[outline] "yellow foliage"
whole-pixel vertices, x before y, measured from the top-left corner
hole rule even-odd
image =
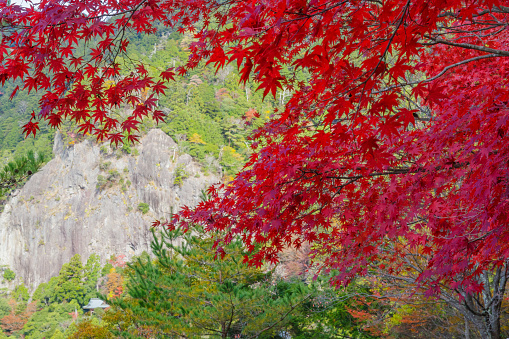
[[[106,80],[104,83],[104,87],[107,89],[115,85],[115,81],[111,80]]]
[[[396,311],[390,319],[389,321],[391,325],[395,326],[396,325],[400,325],[402,322],[404,317],[408,315],[411,315],[414,310],[414,308],[409,305],[402,305],[402,306],[396,309]]]
[[[227,146],[225,146],[223,150],[224,153],[228,153],[234,158],[238,160],[242,160],[242,155],[236,152],[236,150],[231,147]]]
[[[225,175],[224,177],[223,175],[223,180],[222,180],[224,184],[227,184],[231,182],[234,178],[233,176],[229,175]]]
[[[190,138],[190,140],[189,140],[191,143],[206,144],[202,139],[200,135],[196,133],[194,133]]]

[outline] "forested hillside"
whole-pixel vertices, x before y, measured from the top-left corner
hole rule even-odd
[[[35,93],[28,94],[20,91],[11,100],[10,95],[18,84],[9,83],[0,89],[1,94],[0,99],[0,165],[3,166],[16,157],[24,156],[30,149],[43,154],[48,158],[51,157],[53,138],[55,131],[46,125],[42,125],[41,132],[34,138],[25,138],[22,131],[22,127],[28,120],[33,110],[38,110],[38,101],[40,96]]]

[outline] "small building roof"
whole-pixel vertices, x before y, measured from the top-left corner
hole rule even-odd
[[[107,304],[102,300],[98,298],[91,298],[88,303],[87,305],[83,306],[83,309],[91,309],[102,308],[106,308],[110,306]]]

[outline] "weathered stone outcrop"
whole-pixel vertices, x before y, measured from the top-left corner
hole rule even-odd
[[[150,131],[136,147],[138,155],[126,155],[88,141],[71,146],[65,145],[61,136],[56,137],[54,148],[55,157],[30,179],[23,188],[13,193],[0,216],[0,265],[7,265],[32,288],[58,274],[60,267],[76,253],[80,253],[85,261],[91,253],[99,254],[104,262],[112,254],[125,254],[128,258],[149,250],[151,238],[150,225],[156,219],[168,217],[172,207],[175,212],[184,205],[194,205],[199,202],[201,190],[219,179],[215,177],[202,175],[199,168],[188,154],[179,155],[178,147],[172,139],[160,130],[155,129]],[[137,207],[141,204],[148,204],[149,210],[144,215]],[[176,184],[176,175],[182,179],[181,185]]]

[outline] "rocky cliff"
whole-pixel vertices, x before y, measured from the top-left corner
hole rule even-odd
[[[0,216],[0,266],[9,267],[32,288],[58,274],[60,267],[76,253],[80,253],[85,261],[91,253],[99,254],[103,262],[113,254],[125,254],[128,258],[149,250],[151,238],[150,225],[155,219],[168,217],[172,207],[175,211],[183,205],[194,205],[199,202],[201,190],[218,180],[217,176],[204,176],[188,154],[179,154],[177,143],[160,130],[151,130],[136,147],[135,155],[130,155],[87,141],[71,146],[64,142],[61,136],[56,137],[54,148],[55,157],[30,179],[22,189],[15,191]]]

